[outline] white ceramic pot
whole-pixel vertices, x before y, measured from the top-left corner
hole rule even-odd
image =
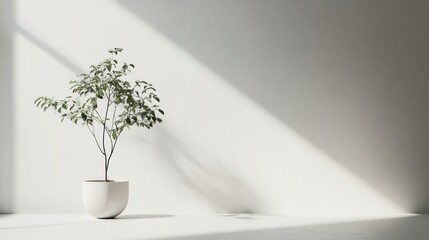
[[[129,181],[124,181],[106,182],[102,180],[87,180],[83,182],[83,203],[86,210],[92,215],[97,218],[113,218],[119,215],[126,207],[128,202],[129,190]]]

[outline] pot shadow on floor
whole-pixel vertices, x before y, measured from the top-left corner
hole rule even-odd
[[[174,217],[174,215],[170,214],[123,214],[125,215],[120,215],[117,217],[110,220],[116,220],[133,219],[140,219],[157,218]]]

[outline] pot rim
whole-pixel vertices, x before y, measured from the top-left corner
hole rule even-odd
[[[112,183],[110,184],[117,183],[127,183],[130,181],[126,180],[111,180],[107,182],[104,180],[84,180],[83,183],[105,183],[109,184]]]

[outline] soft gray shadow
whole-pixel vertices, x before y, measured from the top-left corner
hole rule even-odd
[[[231,213],[217,214],[217,216],[220,216],[230,218],[242,219],[246,220],[248,219],[257,220],[261,218],[262,217],[288,217],[287,215],[281,214],[276,214],[258,213],[241,213],[237,212],[235,213]]]
[[[73,72],[77,74],[84,72],[84,71],[71,61],[65,57],[63,56],[65,55],[50,46],[36,36],[32,34],[25,29],[18,25],[15,25],[15,26],[14,30],[18,33],[37,46],[41,49],[59,62],[64,66],[71,70]]]
[[[239,213],[228,213],[230,214],[226,214],[223,216],[230,218],[245,220],[257,220],[259,216],[274,216],[272,215],[267,215],[257,214]]]
[[[429,13],[429,1],[384,0],[380,1],[350,1],[330,0],[326,1],[294,0],[289,1],[225,0],[196,0],[172,1],[166,0],[116,0],[125,8],[166,36],[283,122],[395,203],[411,212],[429,212],[429,136],[429,66]]]
[[[190,189],[201,196],[219,212],[236,213],[256,213],[260,212],[261,200],[254,190],[230,170],[220,164],[216,157],[211,154],[202,154],[197,156],[172,135],[163,128],[157,129],[157,138],[153,138],[149,141],[144,136],[137,136],[138,140],[142,141],[144,146],[153,145],[163,155],[162,159],[162,163],[177,175],[179,180]]]
[[[429,238],[429,216],[417,216],[415,217],[410,217],[394,219],[361,221],[345,223],[324,224],[298,227],[289,227],[269,229],[231,232],[221,233],[214,233],[179,237],[157,238],[156,240],[217,240],[239,240],[243,239],[248,240],[284,240],[288,239],[299,240],[354,240],[402,240],[406,239],[419,240],[424,240]]]
[[[14,170],[14,155],[13,151],[14,133],[14,113],[13,109],[14,101],[13,76],[13,50],[14,46],[13,42],[14,2],[11,0],[2,0],[0,3],[0,113],[1,111],[0,120],[0,213],[13,213],[14,191],[13,193],[14,178],[13,174]]]
[[[159,218],[172,217],[175,215],[167,214],[127,214],[125,215],[121,215],[113,219],[119,220],[126,219],[142,219]]]

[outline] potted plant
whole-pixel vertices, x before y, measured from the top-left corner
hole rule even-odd
[[[164,114],[163,110],[157,105],[160,100],[155,93],[155,88],[147,82],[136,80],[133,84],[122,79],[136,66],[127,63],[119,64],[114,57],[124,50],[118,47],[108,51],[112,56],[96,65],[91,65],[88,73],[77,75],[78,79],[70,81],[72,95],[62,99],[43,97],[37,98],[34,103],[43,110],[52,109],[61,116],[61,121],[67,119],[76,124],[80,124],[87,127],[103,157],[104,163],[104,180],[87,180],[83,182],[83,203],[88,212],[97,218],[114,218],[124,210],[128,202],[128,181],[114,181],[108,178],[108,172],[111,160],[118,140],[124,130],[133,126],[151,128],[157,123],[161,123],[162,119],[158,117],[157,113]]]

